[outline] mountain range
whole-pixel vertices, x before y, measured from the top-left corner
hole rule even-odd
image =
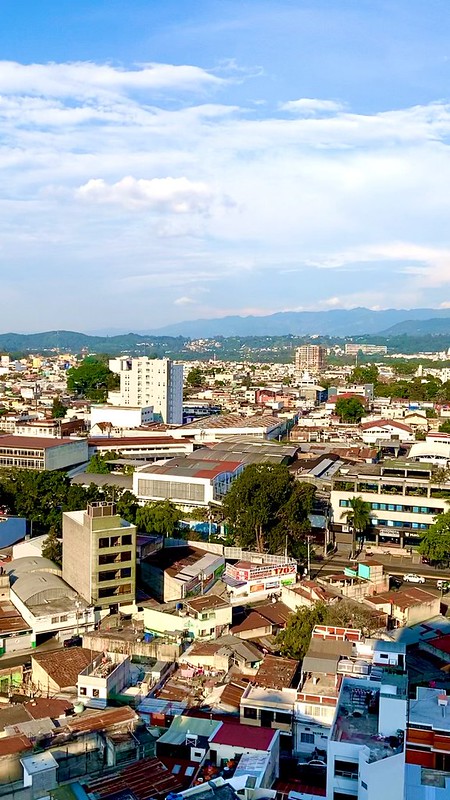
[[[0,334],[0,352],[38,352],[57,349],[61,351],[76,352],[118,353],[128,351],[151,355],[161,355],[166,351],[181,351],[185,339],[228,337],[243,337],[312,336],[317,335],[341,338],[348,337],[376,336],[387,338],[406,336],[450,335],[450,309],[392,309],[377,311],[365,308],[345,309],[311,312],[281,312],[264,316],[228,316],[223,318],[191,320],[172,324],[159,329],[137,333],[116,333],[112,335],[95,335],[63,330],[29,334],[8,333]]]
[[[428,327],[427,333],[433,333],[434,321],[439,326],[437,333],[450,333],[450,309],[439,309],[421,308],[404,310],[398,309],[390,309],[377,311],[365,308],[352,309],[336,309],[324,311],[286,311],[264,316],[231,316],[215,319],[200,319],[171,324],[151,332],[155,335],[183,336],[191,338],[205,338],[241,336],[271,336],[286,335],[305,336],[314,334],[340,337],[377,334],[390,335],[393,327],[413,320],[413,332],[417,321],[427,321]],[[395,335],[403,333],[401,326]]]

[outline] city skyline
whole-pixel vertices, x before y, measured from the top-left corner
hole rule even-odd
[[[0,271],[2,310],[0,331],[150,329],[186,319],[361,306],[373,308],[450,307],[450,243],[448,233],[450,158],[449,48],[445,37],[450,10],[442,0],[382,2],[273,2],[219,3],[203,0],[188,8],[178,2],[106,2],[50,3],[4,3],[0,46],[1,204]]]

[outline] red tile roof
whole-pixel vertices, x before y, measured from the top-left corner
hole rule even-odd
[[[392,426],[410,433],[412,433],[412,428],[405,424],[393,419],[381,419],[370,422],[364,423],[360,426],[362,430],[368,430],[371,428],[376,427],[374,428],[381,427]]]
[[[267,751],[276,735],[276,731],[268,728],[250,726],[242,724],[238,726],[224,722],[211,740],[211,744],[226,745],[263,751]]]
[[[79,439],[43,437],[31,436],[30,437],[17,435],[0,435],[0,448],[5,447],[19,449],[49,449],[55,447],[71,444],[78,441],[83,441]]]

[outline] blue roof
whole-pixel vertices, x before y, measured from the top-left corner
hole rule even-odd
[[[8,547],[24,539],[27,532],[27,521],[25,518],[17,517],[6,517],[0,516],[0,548]]]

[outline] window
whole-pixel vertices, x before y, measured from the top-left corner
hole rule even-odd
[[[109,537],[101,537],[99,540],[99,548],[106,548],[110,546],[109,543]]]
[[[121,544],[124,545],[128,545],[132,544],[132,535],[123,535]]]
[[[334,774],[335,776],[344,777],[350,779],[357,780],[358,776],[358,762],[347,761],[335,759],[335,767]]]
[[[92,694],[92,697],[97,698],[99,698],[99,689],[95,689],[94,687]]]
[[[244,718],[249,719],[257,719],[257,709],[254,708],[244,707],[244,711],[243,714]]]
[[[290,725],[292,719],[291,714],[287,713],[280,712],[276,712],[275,715],[275,721],[279,723]]]
[[[366,789],[367,791],[368,787],[368,786],[366,782],[365,781],[361,781],[361,784],[362,788]]]
[[[68,618],[68,616],[66,615],[61,615],[60,618],[60,622],[66,622]]]
[[[79,687],[79,695],[82,696],[86,696],[86,687]]]
[[[302,743],[313,744],[314,744],[314,734],[306,733],[301,733],[301,735],[300,739]]]
[[[348,505],[348,501],[346,500],[340,500],[339,504],[341,508],[342,507],[347,507]]]

